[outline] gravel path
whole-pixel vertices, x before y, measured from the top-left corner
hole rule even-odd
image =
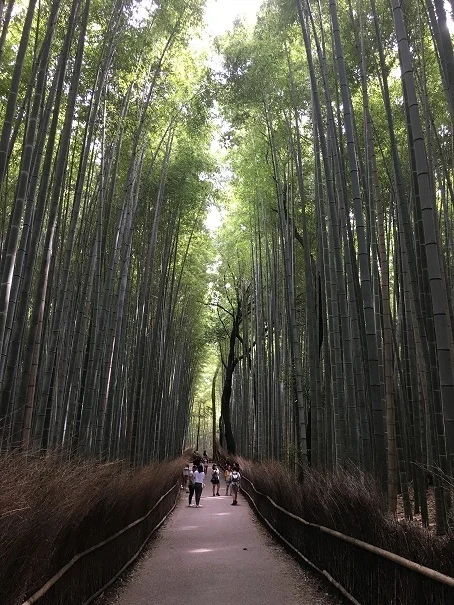
[[[240,494],[237,506],[232,506],[230,496],[211,497],[211,486],[208,482],[202,495],[201,508],[189,508],[184,493],[177,507],[147,554],[129,575],[127,583],[118,589],[116,596],[110,599],[110,605],[229,605],[240,603],[247,605],[332,605],[341,601],[329,594],[327,589],[312,572],[302,568],[266,531],[256,519],[244,498]],[[223,484],[220,493],[226,493]]]

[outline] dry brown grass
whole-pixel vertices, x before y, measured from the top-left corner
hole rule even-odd
[[[395,553],[407,559],[454,577],[454,534],[438,536],[423,528],[397,520],[387,513],[383,499],[373,479],[358,472],[339,471],[335,474],[323,475],[313,470],[306,471],[303,481],[299,481],[283,464],[273,461],[258,463],[236,457],[242,473],[252,482],[257,490],[268,495],[278,504],[287,510],[313,523],[331,528],[345,534]],[[230,463],[234,461],[223,453]]]
[[[0,458],[0,591],[2,605],[16,605],[32,594],[77,553],[107,538],[146,513],[163,494],[180,478],[183,458],[170,462],[147,466],[138,470],[131,470],[121,463],[101,464],[89,461],[63,462],[56,457],[40,458],[36,459],[16,455]]]

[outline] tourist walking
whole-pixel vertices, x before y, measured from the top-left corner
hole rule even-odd
[[[213,464],[212,469],[211,481],[212,485],[213,492],[213,496],[220,496],[219,490],[220,488],[220,473],[219,469],[216,464]]]
[[[194,473],[194,485],[195,497],[196,507],[201,507],[200,501],[205,479],[205,475],[202,464],[200,464],[197,469]]]
[[[227,464],[224,471],[224,477],[226,485],[226,490],[225,495],[227,496],[229,495],[229,491],[231,480],[231,475],[232,471],[230,466],[231,465]]]
[[[206,475],[208,471],[208,455],[206,451],[207,450],[204,450],[202,456],[202,458],[203,470]]]
[[[232,500],[232,505],[237,505],[237,498],[240,485],[240,481],[241,477],[239,472],[239,468],[238,464],[234,464],[231,476],[231,493],[233,501]]]
[[[194,495],[195,487],[194,474],[197,469],[197,465],[193,465],[193,466],[189,473],[188,478],[189,501],[188,503],[190,507],[194,507],[196,505],[192,503],[192,500]]]
[[[188,492],[188,478],[190,471],[190,467],[189,463],[187,463],[183,470],[183,482],[181,488]]]

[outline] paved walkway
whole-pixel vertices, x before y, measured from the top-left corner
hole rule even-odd
[[[211,485],[208,481],[202,495],[201,508],[190,508],[187,504],[187,496],[183,493],[180,501],[149,552],[135,568],[126,585],[111,602],[120,605],[329,605],[339,601],[328,596],[312,573],[301,568],[268,534],[254,516],[244,497],[240,495],[237,506],[231,506],[231,496],[211,497]],[[221,494],[225,494],[225,486],[222,481]]]

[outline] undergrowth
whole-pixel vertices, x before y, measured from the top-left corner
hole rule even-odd
[[[170,462],[156,464],[134,470],[121,463],[102,464],[91,461],[64,462],[57,457],[31,458],[14,455],[0,458],[0,590],[1,605],[19,605],[39,588],[76,554],[106,539],[145,514],[178,481],[187,456]],[[398,521],[388,514],[379,490],[372,479],[362,474],[341,471],[327,476],[309,469],[300,481],[282,464],[272,461],[257,463],[237,457],[242,474],[252,482],[257,490],[267,494],[280,506],[310,522],[330,528],[395,553],[415,562],[454,577],[454,535],[439,536],[408,523]],[[96,570],[114,563],[120,549],[118,544],[113,543],[98,557]],[[46,604],[71,603],[51,595],[44,600]],[[82,581],[77,569],[72,580],[78,587]]]
[[[180,479],[183,458],[170,462],[156,464],[133,470],[120,463],[101,464],[92,461],[64,462],[57,457],[29,458],[17,455],[0,458],[0,570],[0,592],[2,605],[15,605],[21,603],[39,588],[76,554],[104,540],[148,512],[162,495]],[[112,552],[115,553],[116,544],[112,544]]]
[[[283,464],[274,461],[256,462],[237,457],[234,459],[239,463],[242,474],[252,482],[257,490],[268,495],[274,501],[288,511],[312,523],[330,528],[347,535],[392,552],[412,561],[453,577],[454,573],[454,536],[452,532],[445,536],[438,536],[424,528],[402,521],[398,521],[386,511],[386,504],[374,480],[362,473],[353,473],[340,470],[335,473],[325,475],[312,469],[306,470],[301,480],[291,473]],[[235,461],[224,453],[226,459],[230,462]]]

